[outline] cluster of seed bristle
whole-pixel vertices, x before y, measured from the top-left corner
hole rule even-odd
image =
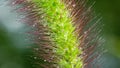
[[[101,23],[100,22],[101,18],[96,17],[98,16],[93,16],[95,15],[92,7],[94,4],[89,6],[88,8],[87,4],[86,6],[87,2],[86,0],[63,0],[66,4],[67,8],[70,12],[70,15],[72,19],[73,24],[76,29],[75,28],[75,32],[78,37],[80,43],[78,48],[81,50],[82,50],[82,54],[79,56],[82,56],[82,60],[84,65],[83,64],[83,68],[94,68],[92,67],[97,66],[97,68],[98,68],[100,67],[96,65],[95,60],[99,58],[102,54],[103,52],[98,51],[100,50],[96,50],[101,47],[104,44],[101,44],[105,42],[104,41],[101,35],[100,34],[102,30],[102,28],[103,28]]]
[[[49,38],[50,36],[48,27],[47,27],[40,22],[43,22],[42,16],[42,12],[40,15],[39,12],[41,11],[37,10],[36,11],[37,7],[33,3],[26,0],[15,0],[11,1],[10,5],[14,6],[12,7],[16,6],[20,6],[20,5],[23,7],[15,8],[15,11],[19,13],[23,13],[22,15],[26,17],[21,18],[20,22],[21,21],[24,22],[26,24],[30,27],[32,28],[30,32],[26,32],[29,34],[33,35],[35,37],[29,37],[31,38],[34,45],[35,46],[30,46],[29,49],[31,49],[32,53],[30,56],[29,54],[27,58],[29,58],[28,61],[30,61],[33,67],[38,68],[36,67],[50,68],[54,68],[55,66],[55,57],[53,52],[52,51],[52,47],[53,49],[52,44],[50,38]]]
[[[81,51],[82,49],[82,54],[79,54],[78,57],[79,57],[83,60],[81,60],[83,63],[83,68],[91,68],[93,67],[91,63],[93,63],[95,59],[101,55],[96,49],[101,45],[100,41],[102,40],[100,35],[99,35],[101,32],[101,26],[100,28],[99,23],[100,19],[96,20],[98,19],[95,17],[94,18],[94,14],[92,10],[92,6],[88,7],[87,6],[87,1],[85,0],[61,0],[61,2],[64,2],[66,6],[66,8],[69,12],[70,17],[72,22],[73,27],[75,27],[74,33],[77,35],[77,39],[79,40],[79,45],[78,47]],[[39,8],[41,7],[36,7],[36,5],[30,1],[26,0],[12,0],[11,4],[15,6],[21,4],[22,4],[22,7],[17,8],[17,11],[20,12],[24,12],[26,13],[25,17],[20,21],[23,21],[30,26],[34,28],[33,29],[29,34],[31,34],[35,36],[34,38],[35,46],[31,47],[33,52],[33,56],[32,57],[34,60],[35,61],[31,63],[37,68],[37,67],[50,68],[57,68],[57,59],[53,50],[56,47],[51,43],[55,41],[51,41],[50,36],[49,26],[47,26],[43,24],[44,20],[43,18],[44,14],[44,11],[43,14]],[[38,9],[40,10],[37,10]],[[95,23],[92,23],[93,22]]]

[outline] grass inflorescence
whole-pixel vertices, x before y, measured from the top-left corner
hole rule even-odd
[[[57,61],[58,67],[63,68],[81,68],[82,64],[80,57],[77,56],[79,56],[81,52],[78,48],[78,44],[79,45],[77,37],[74,32],[75,28],[72,24],[72,20],[71,20],[69,12],[66,8],[64,3],[60,0],[34,0],[33,2],[35,3],[37,7],[40,7],[37,9],[40,9],[40,12],[43,12],[43,15],[42,13],[44,21],[43,24],[48,27],[51,33],[50,34],[50,38],[53,42],[52,41],[53,45],[53,51],[55,54],[57,58],[56,63]]]
[[[99,58],[99,52],[95,50],[101,45],[101,39],[100,41],[101,36],[99,36],[99,35],[101,31],[101,27],[97,26],[99,25],[99,18],[98,20],[96,16],[95,18],[92,9],[92,5],[90,6],[86,6],[87,2],[86,0],[13,0],[13,4],[22,4],[22,7],[17,8],[17,11],[23,12],[23,15],[26,17],[23,17],[22,21],[23,21],[28,24],[28,25],[33,27],[33,30],[28,34],[31,34],[35,37],[31,39],[35,44],[35,46],[32,46],[31,49],[32,53],[29,60],[33,67],[38,68],[87,68],[92,67],[91,65],[98,56]],[[24,14],[25,12],[25,16]]]

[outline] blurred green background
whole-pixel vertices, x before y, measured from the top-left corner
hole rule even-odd
[[[95,10],[98,14],[99,12],[103,18],[102,20],[104,21],[101,21],[105,24],[104,29],[105,36],[106,40],[106,44],[108,47],[107,48],[113,53],[115,53],[119,58],[120,56],[120,0],[96,0],[95,9]]]
[[[96,4],[94,5],[96,13],[98,14],[100,13],[103,18],[102,19],[102,23],[103,23],[105,24],[104,29],[104,36],[105,34],[104,38],[106,39],[105,45],[105,48],[108,49],[108,53],[103,56],[103,59],[104,61],[101,68],[120,68],[120,0],[95,0],[96,2]],[[90,0],[92,1],[94,0]]]

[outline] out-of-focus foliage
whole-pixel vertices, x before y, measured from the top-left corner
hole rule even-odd
[[[30,39],[27,39],[28,35],[28,34],[24,32],[29,31],[29,28],[24,28],[27,26],[24,24],[19,22],[18,19],[19,15],[18,15],[13,11],[11,10],[13,9],[8,6],[6,6],[6,0],[0,0],[0,68],[27,68],[23,66],[27,66],[27,65],[26,61],[23,60],[27,59],[25,57],[25,53],[27,53],[27,50],[25,48],[30,45],[32,44],[28,41]],[[30,68],[29,66],[28,68]]]
[[[104,30],[106,35],[105,35],[107,39],[106,42],[107,40],[107,44],[109,49],[114,51],[114,52],[118,57],[120,54],[120,0],[96,0],[97,3],[95,4],[95,8],[97,12],[97,13],[101,13],[102,17],[103,17],[103,21],[105,24]]]
[[[105,39],[106,37],[105,48],[108,49],[108,53],[105,55],[104,56],[102,60],[107,61],[105,62],[100,66],[103,66],[103,68],[120,68],[120,64],[119,66],[120,60],[120,0],[95,0],[96,2],[96,4],[94,5],[96,13],[98,14],[100,13],[103,18],[102,17],[102,22],[105,24],[104,29],[104,34],[105,36],[104,35]]]

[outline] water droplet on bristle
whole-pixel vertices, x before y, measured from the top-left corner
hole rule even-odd
[[[36,51],[40,50],[38,49],[40,48],[35,48]]]
[[[37,57],[34,57],[34,59],[37,59]]]
[[[87,34],[87,31],[85,31],[84,34]]]
[[[43,61],[46,62],[46,60]]]
[[[77,5],[73,4],[72,6],[75,7]]]

